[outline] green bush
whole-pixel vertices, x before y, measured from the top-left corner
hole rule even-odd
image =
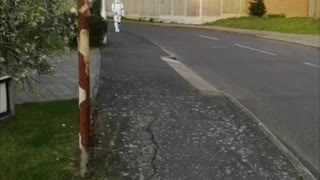
[[[71,31],[72,35],[72,36],[69,40],[67,45],[72,48],[78,47],[77,46],[77,42],[78,26],[78,18],[77,14],[69,12],[67,12],[63,14],[63,19],[64,19],[63,23],[66,25],[69,25],[70,29],[68,30]]]
[[[285,14],[281,13],[279,14],[268,14],[267,17],[270,18],[284,18],[287,16]]]
[[[90,35],[90,46],[95,47],[101,46],[102,44],[103,38],[105,34],[107,31],[107,22],[103,20],[100,16],[91,16],[89,17]]]
[[[53,0],[49,1],[37,0],[20,1],[6,0],[0,0],[0,75],[11,75],[16,82],[18,82],[18,86],[22,85],[25,81],[36,80],[41,75],[52,73],[53,67],[53,63],[51,62],[49,57],[60,51],[64,51],[68,49],[67,43],[77,35],[71,28],[69,20],[62,15],[66,12],[65,5],[65,1],[61,0]]]
[[[105,34],[106,33],[107,33],[108,26],[108,22],[103,19],[100,14],[101,8],[101,0],[95,0],[93,3],[91,11],[91,15],[89,18],[90,36],[90,46],[94,47],[98,47],[102,45],[103,38]]]
[[[266,9],[265,5],[263,0],[253,0],[251,1],[250,2],[249,11],[251,16],[261,17],[267,12]]]

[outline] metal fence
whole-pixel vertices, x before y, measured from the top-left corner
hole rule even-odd
[[[206,22],[212,21],[223,18],[240,16],[246,14],[247,14],[247,0],[122,0],[125,7],[126,16],[130,18],[143,18],[148,19],[152,18],[156,20],[167,22],[178,22],[183,23],[198,24]],[[111,5],[114,0],[107,0],[107,11],[111,16]]]

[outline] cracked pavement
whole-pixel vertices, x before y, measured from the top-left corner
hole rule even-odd
[[[159,57],[167,55],[148,40],[129,32],[109,33],[109,41],[107,47],[101,50],[101,78],[100,87],[97,99],[97,118],[93,125],[94,131],[93,135],[95,143],[92,148],[92,168],[104,168],[104,179],[123,179],[156,180],[160,179],[171,180],[177,180],[181,179],[192,180],[199,179],[203,180],[212,179],[231,180],[236,179],[254,180],[275,179],[284,180],[299,179],[299,174],[282,154],[259,129],[256,123],[245,113],[224,96],[203,96],[164,62]]]

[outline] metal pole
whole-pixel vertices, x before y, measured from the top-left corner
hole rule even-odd
[[[78,38],[78,52],[79,74],[79,119],[80,131],[79,136],[80,158],[80,173],[81,177],[85,177],[87,174],[87,166],[89,159],[89,150],[88,152],[89,144],[89,136],[90,132],[89,128],[90,108],[90,103],[89,80],[89,66],[90,62],[89,55],[89,28],[88,19],[90,6],[88,0],[78,0],[78,8],[79,12],[78,19],[79,23]]]

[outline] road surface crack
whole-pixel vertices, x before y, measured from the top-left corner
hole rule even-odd
[[[154,133],[153,133],[152,129],[152,125],[154,121],[151,121],[148,126],[147,128],[147,132],[149,133],[151,137],[150,139],[154,145],[154,150],[153,155],[151,160],[151,164],[153,171],[154,172],[150,175],[151,176],[146,179],[151,180],[157,175],[158,172],[157,171],[156,159],[158,154],[158,151],[160,147],[158,143],[156,142]]]

